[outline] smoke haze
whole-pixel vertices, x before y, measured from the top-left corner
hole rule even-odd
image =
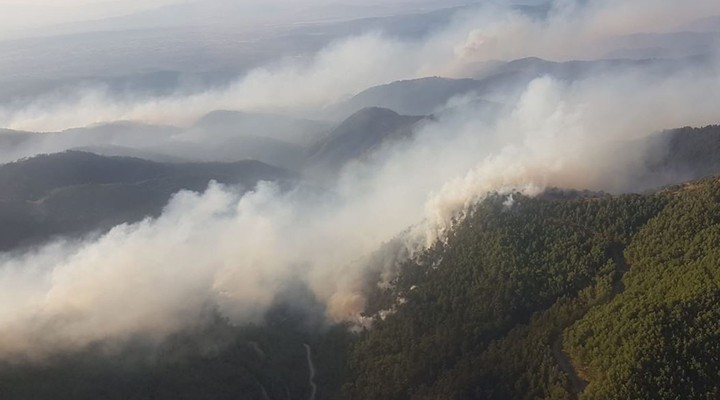
[[[0,257],[0,354],[7,357],[39,357],[60,350],[74,350],[97,341],[143,337],[157,340],[198,320],[209,306],[238,324],[259,321],[282,288],[294,281],[304,282],[326,307],[327,320],[362,322],[368,273],[378,271],[387,279],[392,276],[396,254],[387,254],[388,265],[369,265],[372,254],[393,239],[401,240],[405,256],[433,245],[475,203],[491,192],[535,195],[550,187],[601,190],[615,193],[648,189],[639,185],[649,154],[641,139],[668,127],[717,123],[720,88],[715,57],[710,55],[706,68],[689,64],[662,73],[649,73],[640,65],[603,69],[573,81],[543,75],[493,98],[499,107],[489,114],[474,102],[488,94],[478,93],[452,99],[432,118],[417,126],[412,137],[389,143],[345,167],[335,179],[283,189],[265,182],[244,195],[240,189],[212,183],[204,193],[180,192],[172,198],[159,218],[117,227],[98,237],[53,243],[23,254],[8,253]],[[720,15],[720,5],[712,1],[554,1],[546,18],[499,6],[487,6],[458,14],[452,21],[429,36],[410,40],[389,37],[379,32],[338,40],[306,60],[285,59],[251,71],[228,87],[187,96],[118,100],[101,88],[86,89],[69,98],[42,97],[20,107],[7,106],[0,111],[3,127],[33,131],[51,131],[121,120],[188,126],[205,113],[220,109],[281,113],[305,117],[323,116],[328,107],[375,84],[434,75],[457,77],[481,74],[497,61],[533,56],[555,60],[600,59],[616,48],[619,38],[638,33],[667,33],[707,15]]]
[[[682,27],[709,15],[720,14],[720,6],[708,1],[694,0],[689,4],[679,5],[671,1],[653,2],[652,6],[643,2],[589,2],[581,6],[571,1],[558,1],[553,4],[547,17],[541,18],[503,7],[487,6],[462,11],[446,26],[427,37],[411,40],[398,40],[378,32],[337,40],[309,59],[286,59],[249,71],[244,77],[224,88],[186,96],[167,96],[149,99],[136,98],[116,99],[103,87],[84,88],[69,96],[64,92],[58,97],[48,94],[30,103],[17,106],[10,105],[0,109],[0,120],[5,128],[34,131],[55,131],[105,122],[129,120],[153,123],[186,125],[208,112],[219,109],[238,109],[248,111],[275,112],[307,115],[371,86],[398,80],[430,76],[463,76],[478,70],[485,61],[510,60],[531,56],[555,60],[584,59],[599,59],[609,52],[628,45],[625,39],[632,34],[665,32],[674,27]],[[714,48],[719,43],[715,33]],[[675,48],[666,50],[672,55]]]

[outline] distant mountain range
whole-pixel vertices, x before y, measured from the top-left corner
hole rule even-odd
[[[210,180],[251,188],[260,180],[287,182],[298,179],[298,174],[257,161],[243,161],[224,163],[157,162],[137,158],[102,156],[86,152],[68,151],[61,153],[40,156],[0,166],[0,227],[0,250],[7,250],[44,241],[53,236],[84,234],[94,230],[103,230],[120,223],[137,221],[147,216],[157,216],[173,193],[183,189],[203,191]],[[302,162],[309,176],[329,178],[350,161],[361,160],[385,144],[411,138],[414,127],[427,119],[416,116],[402,116],[390,110],[379,108],[366,108],[350,117],[310,148]],[[720,129],[717,125],[703,128],[685,128],[663,132],[650,137],[653,156],[647,162],[645,174],[639,177],[640,187],[652,188],[720,174]]]
[[[107,157],[84,152],[69,151],[61,153],[40,156],[0,166],[0,251],[36,244],[57,236],[73,236],[86,234],[93,231],[102,231],[118,224],[135,222],[147,217],[158,216],[172,194],[182,190],[204,191],[211,180],[231,185],[238,185],[246,190],[251,189],[261,180],[287,183],[295,179],[294,175],[284,170],[256,161],[242,161],[231,163],[162,163],[127,157]]]
[[[254,159],[289,169],[296,169],[304,165],[308,153],[312,158],[324,141],[332,141],[333,129],[359,123],[362,118],[350,118],[356,113],[368,108],[386,108],[400,115],[415,116],[439,115],[456,107],[456,103],[472,103],[476,111],[485,114],[488,120],[507,103],[513,103],[530,81],[544,75],[570,82],[600,74],[624,71],[641,68],[644,74],[668,75],[688,69],[692,71],[704,71],[709,68],[711,57],[704,55],[676,59],[614,60],[555,62],[532,57],[508,62],[478,64],[475,78],[456,79],[432,77],[400,81],[369,88],[344,101],[329,107],[320,114],[321,120],[315,120],[278,115],[219,110],[201,117],[192,126],[184,128],[122,121],[53,133],[37,134],[4,130],[0,134],[0,163],[37,154],[76,149],[116,156],[131,156],[163,161],[216,161],[229,162],[244,159]],[[369,130],[383,129],[379,123]],[[370,133],[368,137],[378,137],[377,133]]]
[[[405,115],[428,115],[444,111],[451,99],[461,97],[478,98],[489,111],[496,110],[501,103],[510,102],[520,95],[530,81],[543,76],[549,76],[562,81],[570,82],[591,77],[598,74],[619,73],[637,68],[642,70],[644,74],[666,75],[685,70],[706,70],[711,67],[713,56],[701,52],[701,54],[674,59],[670,58],[628,59],[621,58],[605,60],[556,62],[535,58],[527,58],[506,62],[489,62],[476,65],[473,78],[454,79],[439,77],[428,77],[394,82],[369,88],[342,102],[329,108],[326,113],[333,116],[345,117],[363,108],[370,107],[379,107],[388,108]]]
[[[666,74],[680,69],[690,60],[699,69],[706,67],[707,57],[700,56],[689,59],[673,60],[621,60],[554,62],[533,58],[484,66],[482,75],[474,79],[452,79],[433,77],[397,82],[370,88],[335,107],[336,115],[350,114],[339,123],[277,115],[224,111],[210,112],[188,128],[123,122],[73,129],[55,133],[40,133],[0,130],[0,144],[5,161],[43,153],[52,153],[0,166],[0,227],[0,251],[43,241],[58,235],[77,235],[158,214],[173,192],[183,189],[203,191],[210,180],[253,187],[259,180],[286,181],[304,175],[313,179],[331,179],[350,162],[364,160],[387,144],[411,140],[416,129],[448,111],[448,100],[468,95],[480,112],[495,113],[503,105],[485,99],[511,85],[545,75],[571,81],[602,71],[639,67],[650,73]],[[627,144],[622,151],[642,151],[649,146],[652,157],[646,160],[646,171],[638,180],[638,190],[647,190],[720,173],[720,130],[716,125],[703,128],[683,128],[650,135],[648,143]]]

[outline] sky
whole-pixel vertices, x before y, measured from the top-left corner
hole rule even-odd
[[[180,0],[154,0],[150,1],[128,0],[124,1],[108,0],[57,0],[53,1],[43,0],[0,0],[0,20],[1,32],[20,30],[34,29],[51,25],[118,16],[154,7],[162,6]]]
[[[197,4],[196,8],[205,11],[221,10],[224,6],[238,7],[245,10],[248,15],[254,17],[267,14],[279,16],[281,9],[292,10],[338,5],[368,8],[374,7],[383,8],[424,4],[433,5],[436,9],[439,4],[423,0],[397,0],[387,1],[365,0],[258,0],[205,0],[201,1],[187,0],[67,0],[0,0],[0,40],[4,37],[14,37],[27,35],[42,29],[73,23],[125,16],[170,5]]]

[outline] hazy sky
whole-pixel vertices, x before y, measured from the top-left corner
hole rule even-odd
[[[83,20],[112,17],[160,6],[181,0],[153,0],[149,1],[133,0],[118,1],[112,0],[0,0],[0,31],[32,29],[53,24],[65,23]]]
[[[438,9],[442,4],[425,0],[394,0],[388,1],[366,0],[201,0],[93,0],[0,0],[0,38],[15,36],[35,30],[60,24],[122,16],[171,4],[194,3],[193,8],[212,14],[213,9],[221,10],[227,7],[238,7],[247,14],[241,17],[252,17],[255,13],[266,16],[282,9],[299,9],[334,5],[359,6],[367,9],[373,7],[383,8],[417,4],[425,4]],[[447,4],[451,5],[459,2],[455,1]]]

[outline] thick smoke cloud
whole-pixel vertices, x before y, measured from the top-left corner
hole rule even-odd
[[[258,320],[280,290],[291,281],[303,281],[326,307],[329,321],[361,321],[370,255],[391,239],[400,238],[407,255],[440,241],[456,219],[489,192],[536,194],[550,186],[618,192],[636,189],[635,180],[643,173],[644,153],[638,139],[663,128],[717,122],[720,81],[715,69],[684,69],[656,76],[636,67],[570,82],[540,76],[521,90],[519,97],[509,98],[492,119],[472,102],[452,99],[453,108],[418,128],[413,138],[386,145],[367,159],[350,164],[323,193],[303,186],[285,192],[271,184],[262,184],[244,196],[236,189],[213,184],[203,194],[181,192],[171,200],[161,217],[130,225],[121,225],[99,238],[53,244],[23,255],[7,254],[0,261],[0,355],[40,357],[52,351],[77,349],[95,341],[139,336],[159,339],[196,321],[208,307],[214,307],[237,324]],[[463,39],[478,38],[465,19],[424,42],[410,45],[371,34],[334,44],[306,64],[286,63],[256,71],[225,92],[139,104],[111,104],[101,97],[83,104],[70,124],[118,118],[175,120],[183,113],[198,112],[202,107],[310,111],[375,83],[437,71],[463,69],[478,61],[499,57],[495,50],[461,41],[464,50],[458,54],[458,33],[464,31]],[[593,38],[633,32],[621,16],[638,18],[637,28],[654,29],[656,21],[677,11],[673,2],[592,2],[582,8],[570,2],[558,1],[548,21],[535,21],[514,13],[487,29],[480,21],[473,27],[493,34],[506,57],[532,55],[522,40],[532,36],[541,50],[544,40],[549,49],[562,49],[567,39],[571,57],[578,37]],[[50,105],[9,115],[19,128],[59,123]],[[662,11],[649,23],[633,13],[643,6]],[[698,12],[716,12],[712,2],[692,1]],[[389,261],[382,272],[391,278],[394,264]],[[688,20],[700,16],[685,10],[680,16]],[[386,62],[378,62],[386,53],[399,56]],[[588,25],[575,22],[579,14]],[[73,108],[77,103],[57,107]]]
[[[693,0],[679,4],[670,0],[620,2],[579,2],[563,0],[554,2],[547,17],[531,15],[505,7],[488,5],[460,12],[452,22],[429,37],[411,41],[388,38],[377,32],[336,41],[310,59],[286,59],[269,66],[252,70],[235,83],[225,88],[192,95],[181,95],[148,99],[116,99],[103,87],[85,88],[69,97],[64,93],[60,96],[46,95],[29,104],[0,108],[1,127],[29,131],[53,131],[99,123],[125,120],[181,125],[190,123],[207,112],[219,109],[239,109],[247,111],[311,114],[367,87],[393,81],[434,75],[447,76],[463,76],[483,70],[485,62],[534,56],[553,60],[601,58],[610,51],[626,48],[629,34],[665,32],[675,27],[680,28],[704,17],[720,14],[720,5],[706,0]]]

